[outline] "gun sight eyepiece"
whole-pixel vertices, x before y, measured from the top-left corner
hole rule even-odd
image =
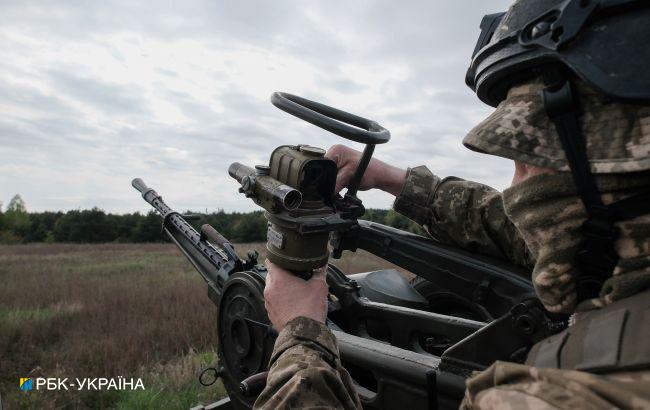
[[[252,168],[242,164],[238,162],[233,162],[229,167],[228,171],[230,176],[232,177],[240,183],[241,183],[244,178],[255,174],[255,170]]]
[[[242,186],[241,191],[245,193],[247,196],[255,198],[263,208],[272,213],[277,212],[277,205],[289,211],[299,208],[302,203],[302,194],[297,190],[275,179],[241,163],[235,162],[230,165],[229,170],[229,175],[239,182]]]

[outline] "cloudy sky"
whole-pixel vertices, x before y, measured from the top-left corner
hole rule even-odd
[[[278,145],[304,143],[325,148],[342,140],[271,106],[269,98],[273,91],[290,92],[376,120],[392,132],[392,141],[375,149],[378,158],[403,167],[425,164],[438,175],[455,175],[505,188],[513,172],[509,161],[470,152],[460,144],[464,134],[490,112],[463,83],[482,15],[506,9],[509,0],[337,1],[149,1],[116,0],[94,1],[46,0],[36,2],[3,0],[0,4],[0,198],[4,203],[20,192],[30,211],[81,209],[97,206],[109,212],[147,211],[149,207],[130,186],[132,177],[140,177],[164,196],[169,205],[180,210],[253,210],[252,202],[236,194],[237,184],[226,174],[230,162],[265,163],[272,149]],[[368,207],[389,207],[392,199],[381,192],[365,192],[360,195]]]

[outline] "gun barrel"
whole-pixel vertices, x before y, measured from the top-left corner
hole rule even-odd
[[[143,180],[139,178],[132,179],[132,186],[142,194],[143,199],[151,205],[155,209],[160,213],[162,217],[166,217],[169,214],[175,212],[166,205],[162,198],[154,189],[147,186]]]
[[[170,208],[156,191],[148,186],[139,178],[134,178],[131,185],[142,194],[143,199],[151,205],[163,218],[163,230],[181,250],[203,277],[219,295],[220,291],[218,285],[224,283],[228,278],[230,273],[241,268],[242,263],[229,242],[213,228],[207,229],[209,236],[221,250],[214,247],[209,243],[203,240],[202,236],[184,219],[182,215]]]
[[[141,193],[145,193],[149,189],[142,179],[138,178],[134,178],[132,181],[132,186]]]

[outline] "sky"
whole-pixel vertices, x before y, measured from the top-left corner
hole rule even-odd
[[[345,140],[278,110],[268,100],[274,91],[289,92],[373,119],[391,131],[392,141],[376,147],[375,157],[401,167],[425,165],[439,176],[455,175],[503,189],[509,184],[513,169],[511,161],[471,152],[460,143],[467,132],[493,110],[479,101],[463,81],[479,31],[482,15],[506,10],[509,0],[343,1],[223,1],[46,0],[35,2],[3,0],[0,4],[0,199],[6,205],[14,194],[20,193],[30,211],[85,209],[96,206],[110,213],[147,212],[150,208],[129,183],[136,176],[158,191],[171,207],[180,211],[255,210],[253,202],[237,193],[238,184],[226,174],[229,164],[236,161],[250,165],[267,163],[272,150],[279,145],[303,143],[324,148]],[[394,198],[377,190],[359,193],[366,207],[389,208]],[[362,145],[348,141],[349,146],[362,150]]]

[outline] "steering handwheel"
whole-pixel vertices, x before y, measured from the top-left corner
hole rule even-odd
[[[274,92],[271,97],[272,104],[284,111],[303,120],[342,137],[360,143],[366,144],[362,157],[348,187],[346,197],[350,196],[355,198],[360,182],[373,154],[375,145],[385,143],[390,140],[390,132],[376,122],[335,108],[294,95],[280,92]]]

